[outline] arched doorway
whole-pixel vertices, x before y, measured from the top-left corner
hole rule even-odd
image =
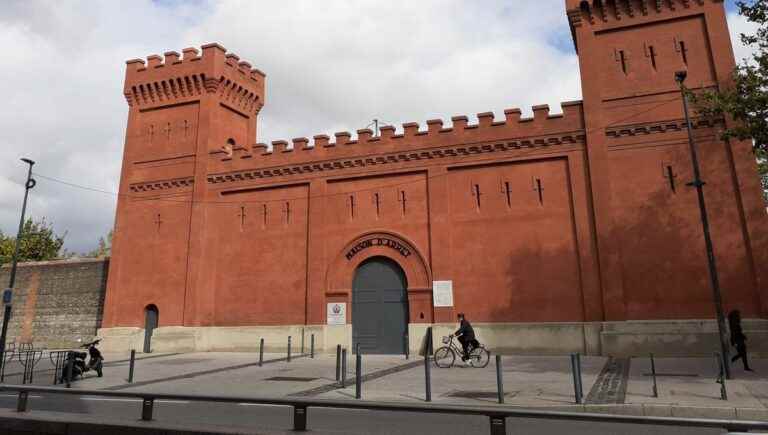
[[[151,341],[154,329],[158,328],[159,314],[158,308],[152,304],[145,307],[145,333],[144,346],[143,353],[151,353]]]
[[[376,256],[366,260],[357,267],[353,278],[352,306],[353,350],[360,344],[361,352],[379,354],[402,354],[405,350],[405,338],[407,331],[408,317],[407,281],[404,271],[396,262],[386,257]]]

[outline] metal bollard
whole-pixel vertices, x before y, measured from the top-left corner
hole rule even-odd
[[[68,361],[67,359],[66,376],[66,388],[71,388],[71,383],[73,375],[74,356],[72,352],[67,353]]]
[[[424,358],[425,380],[425,399],[427,402],[431,402],[431,371],[430,358],[432,343],[432,329],[430,326],[427,330],[426,345]]]
[[[496,361],[496,370],[497,380],[498,404],[504,404],[504,392],[503,383],[502,362],[501,355],[495,355]]]
[[[290,336],[288,336],[287,355],[287,362],[289,362],[290,364],[291,358],[291,341],[292,337]]]
[[[356,399],[361,399],[362,393],[361,389],[362,375],[362,360],[360,350],[360,343],[357,343],[356,350],[356,374],[355,395]]]
[[[293,431],[306,431],[307,414],[307,410],[306,406],[297,405],[293,407],[293,420],[294,424]]]
[[[131,351],[129,365],[128,383],[132,383],[134,378],[135,357],[135,355],[136,351],[132,349]]]
[[[581,357],[580,353],[576,352],[576,365],[578,376],[577,376],[579,392],[579,397],[583,400],[584,399],[583,384],[582,370]]]
[[[715,357],[719,368],[719,373],[716,382],[720,384],[720,392],[721,400],[728,400],[726,384],[725,366],[725,362],[722,355],[719,353],[715,353]]]
[[[409,337],[407,331],[404,337],[405,345],[405,359],[408,360],[409,358]]]
[[[570,354],[571,362],[571,368],[573,381],[575,401],[578,405],[582,403],[580,393],[579,395],[578,374],[577,363],[575,354]]]
[[[142,404],[142,414],[141,419],[144,421],[151,421],[153,416],[153,410],[154,398],[144,398]]]
[[[305,345],[305,331],[303,327],[301,330],[301,338],[300,355],[304,355]]]
[[[343,349],[342,350],[342,355],[341,382],[341,386],[342,388],[346,388],[347,366],[347,349],[345,348]]]
[[[18,394],[17,407],[17,412],[26,412],[27,410],[28,398],[28,392],[24,391],[20,391]]]
[[[651,372],[653,386],[652,390],[654,398],[658,398],[657,380],[656,377],[655,363],[653,354],[652,353],[650,354]]]
[[[339,343],[336,348],[336,381],[338,382],[340,381],[341,373],[341,346]]]
[[[314,358],[315,337],[314,335],[315,334],[311,334],[310,339],[310,358]]]
[[[263,364],[264,346],[264,339],[262,338],[260,339],[259,352],[259,366],[260,368]]]

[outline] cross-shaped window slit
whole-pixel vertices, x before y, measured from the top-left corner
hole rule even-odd
[[[241,205],[240,208],[238,215],[240,218],[240,231],[244,230],[245,221],[246,217],[246,210],[244,205]]]
[[[406,212],[406,193],[404,190],[400,190],[399,193],[398,201],[401,202],[401,207],[402,215],[405,216]]]

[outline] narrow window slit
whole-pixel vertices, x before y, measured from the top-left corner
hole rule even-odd
[[[479,188],[479,184],[474,184],[473,187],[473,193],[472,191],[473,196],[475,196],[477,210],[480,210],[481,205],[481,201],[480,196],[481,198],[481,193]]]
[[[649,46],[649,52],[653,69],[655,70],[657,69],[657,65],[656,58],[657,55],[655,51],[655,47],[653,46]]]
[[[510,184],[509,182],[505,182],[504,184],[505,188],[506,200],[508,208],[511,208],[511,193]]]
[[[622,68],[623,73],[626,75],[628,70],[627,66],[627,62],[625,53],[624,49],[619,51],[620,60]]]
[[[688,64],[687,53],[688,49],[686,46],[684,41],[680,41],[679,43],[680,47],[680,50],[683,62],[687,65]]]
[[[354,219],[355,217],[355,200],[354,195],[350,195],[349,197],[350,211],[350,215],[351,219]]]
[[[676,187],[675,180],[676,176],[673,171],[671,165],[667,165],[669,166],[666,166],[667,177],[672,191],[674,194],[676,191]]]
[[[406,193],[403,189],[399,192],[400,194],[398,200],[401,204],[402,209],[402,215],[405,216],[406,212]]]

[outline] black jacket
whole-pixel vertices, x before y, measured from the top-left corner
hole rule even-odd
[[[460,324],[460,328],[456,331],[455,335],[464,337],[467,339],[471,340],[475,339],[474,331],[469,321],[463,319]]]

